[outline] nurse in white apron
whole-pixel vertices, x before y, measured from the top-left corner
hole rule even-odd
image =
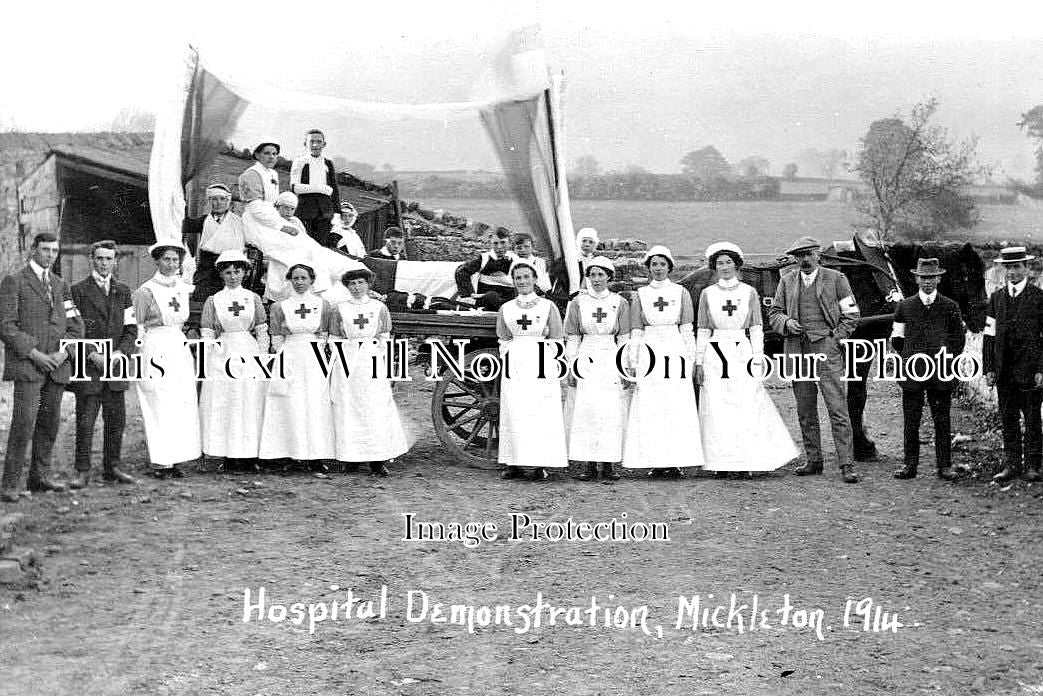
[[[597,480],[599,463],[603,480],[619,480],[619,474],[613,467],[622,460],[624,431],[626,426],[626,397],[623,380],[616,366],[617,343],[626,342],[630,333],[630,309],[627,300],[607,287],[615,271],[611,260],[599,255],[586,264],[587,285],[568,305],[565,319],[566,355],[570,365],[576,364],[579,375],[569,375],[570,394],[568,414],[568,444],[570,460],[586,463],[586,470],[575,478],[582,480]]]
[[[638,300],[632,304],[630,362],[636,365],[637,381],[628,419],[623,462],[624,468],[650,470],[649,475],[655,477],[684,477],[683,468],[703,466],[702,442],[693,384],[696,350],[693,326],[695,315],[691,297],[687,289],[672,282],[667,275],[675,266],[670,249],[657,245],[649,249],[643,260],[651,276],[650,284],[638,290]]]
[[[535,294],[536,269],[526,262],[518,261],[511,268],[510,274],[518,295],[500,307],[497,325],[497,334],[500,341],[500,353],[509,363],[509,374],[501,375],[499,444],[498,461],[506,466],[502,474],[503,478],[519,478],[523,468],[531,468],[534,482],[548,479],[547,468],[565,469],[568,465],[560,384],[553,364],[548,358],[544,377],[539,376],[539,345],[541,341],[562,341],[563,329],[559,311],[552,302]],[[548,345],[544,353],[552,357],[557,352]]]
[[[208,346],[210,361],[207,378],[202,387],[200,399],[200,410],[203,452],[207,457],[225,458],[224,469],[229,470],[255,466],[259,449],[263,410],[267,383],[259,378],[255,355],[267,356],[269,345],[266,313],[260,297],[242,286],[242,280],[250,264],[241,250],[231,250],[220,253],[214,265],[224,283],[224,289],[207,298],[201,314],[201,338],[219,340],[222,347]],[[226,365],[232,372],[231,377],[226,371]]]
[[[182,326],[189,316],[189,299],[194,286],[183,282],[178,273],[187,251],[181,241],[163,240],[151,246],[148,251],[156,263],[157,273],[133,292],[132,299],[141,347],[143,373],[136,382],[153,475],[160,478],[184,476],[180,464],[197,460],[201,454],[200,426],[193,355],[186,345]]]

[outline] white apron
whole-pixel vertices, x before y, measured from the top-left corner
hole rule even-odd
[[[582,336],[576,357],[582,377],[576,379],[576,386],[570,390],[568,438],[569,458],[575,461],[618,462],[622,459],[624,433],[626,425],[626,404],[620,376],[615,364],[616,353],[617,311],[624,298],[612,292],[606,298],[598,299],[582,291],[573,301],[579,309]]]
[[[688,357],[685,343],[678,326],[681,309],[682,286],[670,283],[658,288],[647,286],[639,289],[638,296],[645,319],[644,343],[655,352],[655,364],[650,375],[642,378],[649,364],[647,350],[641,349],[638,371],[639,377],[629,411],[623,462],[624,468],[702,467],[703,461],[699,418],[692,380],[694,365]],[[664,359],[670,357],[669,377],[665,376]],[[685,358],[685,370],[682,377],[681,358]]]
[[[751,286],[741,283],[735,289],[727,290],[715,284],[704,289],[711,324],[714,328],[709,341],[715,342],[727,360],[728,378],[723,379],[723,364],[716,350],[710,345],[705,350],[703,366],[704,379],[700,395],[700,418],[706,469],[714,471],[772,471],[799,456],[796,446],[762,382],[750,376],[746,366],[753,355],[753,348],[744,328],[748,322]]]
[[[287,379],[274,381],[269,384],[265,402],[259,457],[263,459],[290,458],[301,461],[331,459],[335,456],[332,411],[329,394],[329,384],[314,354],[311,342],[318,340],[317,334],[322,324],[322,299],[309,292],[302,295],[296,294],[280,303],[290,335],[286,336],[281,351],[284,355]]]
[[[557,468],[566,468],[568,464],[560,385],[552,364],[548,360],[546,379],[538,379],[538,342],[542,339],[549,315],[554,306],[550,301],[540,298],[533,307],[523,309],[515,299],[500,307],[506,326],[513,336],[506,346],[505,353],[510,365],[510,377],[501,376],[498,462],[510,466]],[[548,355],[554,355],[555,351],[548,345]]]
[[[203,382],[200,400],[200,411],[203,452],[209,456],[249,459],[258,457],[263,413],[267,382],[250,378],[259,375],[259,371],[251,356],[260,355],[259,345],[251,333],[255,317],[254,294],[240,287],[234,290],[224,289],[212,296],[215,314],[223,330],[217,337],[222,343],[221,350],[211,345],[207,380]],[[232,369],[237,379],[230,379],[225,375],[224,366],[226,359],[233,356],[243,356],[247,362],[244,366],[237,360],[232,360]]]
[[[333,405],[336,459],[347,462],[384,462],[408,452],[409,445],[386,373],[387,350],[383,338],[378,334],[381,311],[385,306],[376,300],[365,298],[362,302],[346,301],[337,306],[346,338],[338,342],[342,349],[350,376],[346,376],[340,363],[339,353],[334,346],[334,355],[338,362],[333,367],[330,389]],[[377,372],[374,378],[373,357],[377,357]]]
[[[146,436],[150,461],[155,468],[170,468],[175,464],[196,459],[200,456],[200,428],[195,375],[191,351],[184,343],[185,337],[180,327],[188,317],[191,286],[180,283],[170,288],[148,280],[143,286],[148,287],[162,315],[163,326],[146,328],[141,348],[143,370],[153,378],[136,381],[136,385]],[[153,360],[164,369],[163,377],[155,377],[159,372],[150,366]]]

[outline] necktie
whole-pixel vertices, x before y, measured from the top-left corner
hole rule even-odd
[[[49,306],[53,307],[53,296],[52,287],[50,282],[49,271],[45,268],[42,274],[42,280],[45,287],[48,302]]]

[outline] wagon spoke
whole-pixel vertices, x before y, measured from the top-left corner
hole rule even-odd
[[[463,445],[463,449],[467,449],[471,444],[485,423],[486,418],[483,414],[479,418],[479,422],[478,424],[466,439]]]
[[[484,396],[479,390],[469,385],[464,382],[458,381],[454,381],[453,384],[457,386],[469,394],[476,398],[480,399]]]
[[[463,413],[458,413],[452,421],[447,421],[447,425],[455,429],[474,421],[478,419],[482,415],[480,410],[478,413],[472,414],[462,419],[460,417]]]
[[[446,406],[450,406],[466,410],[480,408],[480,404],[472,400],[466,400],[462,401],[446,399],[443,399],[442,403]]]

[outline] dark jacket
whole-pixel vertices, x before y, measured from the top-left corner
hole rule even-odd
[[[1017,299],[1011,299],[1006,285],[990,296],[983,342],[984,372],[994,372],[1000,382],[1015,383],[1024,386],[1033,386],[1035,373],[1043,373],[1043,291],[1029,282]]]
[[[329,219],[340,210],[340,198],[334,165],[331,160],[324,158],[326,170],[324,180],[319,180],[332,188],[332,194],[328,196],[320,193],[298,193],[298,205],[295,215],[302,220],[320,218]],[[301,184],[319,183],[311,179],[318,178],[317,173],[311,171],[310,166],[303,166],[301,173]]]
[[[366,257],[390,260],[407,260],[405,252],[400,253],[397,258],[386,251],[384,247],[368,252]]]
[[[923,354],[933,358],[943,346],[953,359],[963,351],[966,331],[959,308],[956,302],[938,293],[934,302],[928,307],[924,305],[918,293],[898,303],[893,321],[904,325],[905,337],[898,346],[903,363],[915,354]],[[903,389],[913,391],[925,389],[952,389],[953,380],[941,380],[934,376],[929,380],[921,382],[907,379],[900,383]]]
[[[69,358],[58,369],[48,373],[43,373],[29,357],[34,348],[48,354],[57,352],[63,339],[83,338],[83,327],[68,284],[57,275],[50,275],[51,299],[49,303],[46,287],[27,264],[20,270],[6,276],[0,284],[0,338],[5,346],[5,360],[3,380],[40,382],[49,379],[60,384],[68,384],[71,374],[71,359],[75,352],[74,347],[68,347]]]
[[[119,351],[128,355],[134,353],[136,348],[137,327],[133,318],[131,294],[129,287],[113,278],[110,282],[110,291],[107,297],[91,275],[71,287],[73,298],[82,316],[85,338],[92,339],[110,339],[112,352]],[[89,363],[85,371],[93,378],[88,382],[78,381],[73,383],[73,388],[83,393],[100,393],[106,388],[113,391],[123,391],[129,387],[126,381],[99,381],[102,372]],[[88,347],[87,354],[94,352],[93,347]]]

